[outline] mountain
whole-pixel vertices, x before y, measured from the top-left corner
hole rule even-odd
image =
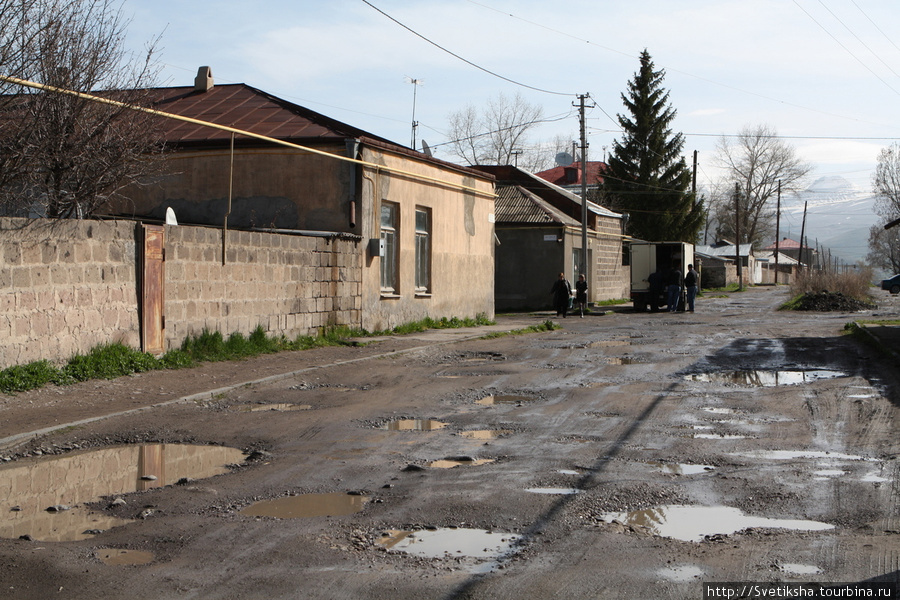
[[[817,243],[821,247],[830,250],[832,256],[847,264],[852,264],[865,259],[870,227],[878,222],[879,218],[874,211],[875,197],[871,191],[858,189],[850,182],[839,176],[820,177],[805,189],[795,194],[782,194],[781,238],[787,237],[799,241],[803,218],[804,202],[807,206],[805,237],[809,246],[815,247]]]

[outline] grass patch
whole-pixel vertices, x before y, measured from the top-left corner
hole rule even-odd
[[[481,339],[494,339],[510,335],[520,335],[539,332],[550,331],[561,329],[561,326],[549,319],[542,323],[524,328],[503,332],[493,332],[481,337]]]
[[[850,272],[838,273],[816,270],[802,270],[790,285],[791,295],[795,297],[806,294],[813,294],[825,292],[837,293],[866,302],[870,301],[870,291],[872,276],[871,268],[861,268]]]
[[[344,326],[325,328],[314,336],[299,336],[292,340],[282,336],[268,336],[260,325],[248,336],[235,332],[226,339],[220,332],[205,330],[198,335],[186,337],[179,348],[171,350],[158,358],[118,343],[98,346],[85,355],[74,355],[65,365],[58,367],[44,360],[0,370],[0,393],[23,392],[40,388],[48,384],[67,385],[94,379],[109,379],[154,370],[188,368],[204,362],[228,361],[285,351],[305,350],[328,346],[347,345],[350,338],[380,335],[398,335],[434,329],[473,327],[495,324],[486,315],[480,314],[474,319],[444,318],[437,320],[429,318],[396,327],[392,330],[371,334],[365,331]]]
[[[627,304],[631,302],[631,300],[627,298],[622,298],[618,299],[612,299],[593,302],[594,306],[607,306]]]

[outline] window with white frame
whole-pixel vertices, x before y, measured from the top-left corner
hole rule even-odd
[[[431,210],[417,206],[415,214],[415,289],[416,293],[430,293],[431,289]]]
[[[384,254],[381,258],[381,292],[395,294],[400,291],[397,280],[398,272],[398,257],[399,207],[396,203],[382,202],[381,211],[381,239],[384,245]]]

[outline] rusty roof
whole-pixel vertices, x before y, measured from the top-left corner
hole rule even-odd
[[[394,145],[390,141],[244,84],[216,85],[204,92],[195,90],[193,86],[147,89],[153,109],[248,131],[257,134],[295,143],[340,142],[349,138],[367,138]],[[161,118],[158,123],[159,132],[167,143],[178,145],[203,145],[229,141],[230,132],[176,120]]]

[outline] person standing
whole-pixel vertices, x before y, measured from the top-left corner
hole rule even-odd
[[[583,318],[583,317],[587,302],[587,289],[588,285],[584,274],[580,274],[575,286],[575,301],[578,306],[580,317]]]
[[[695,299],[699,290],[699,272],[695,270],[692,264],[689,264],[687,273],[685,274],[684,281],[687,297],[687,310],[690,312],[694,312],[695,304]]]
[[[551,288],[551,293],[553,297],[553,302],[557,315],[566,318],[569,305],[570,298],[572,294],[572,289],[571,285],[565,277],[564,273],[560,273],[558,278]]]
[[[667,279],[667,307],[669,312],[676,312],[678,308],[683,283],[682,274],[677,265],[673,265],[671,270],[669,271]]]

